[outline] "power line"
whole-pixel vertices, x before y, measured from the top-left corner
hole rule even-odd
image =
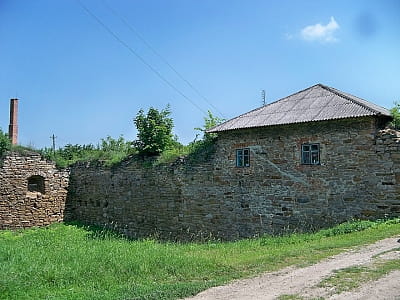
[[[199,96],[209,105],[223,117],[225,118],[225,116],[220,112],[218,108],[211,103],[196,87],[179,72],[178,72],[176,68],[171,65],[164,57],[149,44],[138,31],[138,30],[133,27],[125,18],[109,5],[107,3],[105,0],[101,1],[103,2],[104,6],[108,9],[128,27],[130,31],[136,35],[153,53],[155,55],[163,62],[182,80]]]
[[[121,44],[125,47],[133,54],[145,65],[154,73],[165,83],[169,86],[184,98],[188,101],[205,115],[207,116],[207,113],[199,106],[182,92],[169,81],[158,71],[153,67],[142,57],[115,33],[98,17],[85,6],[80,0],[76,0],[81,7],[99,24],[110,34]]]

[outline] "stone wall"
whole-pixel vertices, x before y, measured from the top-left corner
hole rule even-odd
[[[164,238],[198,238],[211,236],[216,238],[231,239],[253,236],[258,234],[315,228],[330,225],[353,218],[376,218],[400,215],[400,133],[390,130],[378,131],[376,119],[368,117],[353,119],[310,123],[224,132],[219,134],[214,153],[204,162],[198,163],[181,160],[171,165],[148,167],[132,160],[113,168],[104,167],[99,164],[78,164],[72,167],[66,207],[66,219],[112,227],[131,237],[140,237],[157,234]],[[319,143],[321,150],[321,165],[302,165],[300,157],[302,143]],[[235,149],[245,147],[251,150],[250,167],[239,168],[235,166]]]
[[[60,170],[55,167],[54,163],[42,159],[39,154],[32,152],[18,153],[12,152],[6,154],[0,161],[0,229],[12,229],[25,228],[35,226],[41,226],[62,221],[66,199],[69,174],[67,170]],[[30,186],[28,189],[28,182],[31,178],[35,179],[30,182]],[[38,180],[43,180],[39,183],[44,185],[38,187]]]

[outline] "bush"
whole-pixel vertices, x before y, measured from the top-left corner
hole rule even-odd
[[[101,143],[96,146],[91,144],[83,145],[75,145],[69,144],[55,151],[49,148],[42,149],[41,154],[46,158],[55,161],[58,166],[63,167],[73,164],[79,161],[93,161],[95,160],[102,161],[109,166],[120,162],[128,156],[134,154],[135,150],[132,147],[132,143],[124,140],[123,136],[120,136],[117,140],[107,135],[107,139],[101,139]]]
[[[138,139],[134,141],[134,145],[141,155],[149,156],[153,156],[161,154],[165,150],[169,148],[173,143],[173,137],[172,132],[173,124],[173,120],[169,117],[171,113],[169,106],[165,107],[167,108],[159,111],[151,106],[146,116],[142,108],[134,119],[134,122],[139,133],[137,135]]]
[[[395,105],[390,111],[393,117],[393,121],[391,122],[391,126],[396,129],[400,129],[400,102],[395,101],[397,102],[394,103]]]
[[[204,124],[202,128],[194,128],[203,132],[203,138],[199,141],[195,140],[187,145],[183,145],[178,141],[178,137],[172,135],[173,121],[170,117],[171,112],[168,105],[166,108],[160,111],[151,107],[146,116],[141,108],[134,121],[138,131],[138,139],[132,143],[124,140],[121,135],[117,140],[109,136],[101,141],[97,146],[90,144],[85,145],[74,144],[76,145],[69,144],[55,151],[50,148],[45,148],[39,151],[46,158],[55,161],[59,167],[65,167],[73,164],[79,161],[102,161],[106,165],[110,166],[122,161],[130,155],[139,153],[142,157],[147,155],[151,159],[146,161],[147,164],[169,163],[181,156],[185,156],[192,161],[202,161],[207,160],[215,150],[214,143],[217,134],[210,134],[205,131],[225,121],[215,116],[208,110],[208,116],[204,118]],[[159,156],[155,159],[152,159],[153,156]]]
[[[207,142],[216,138],[217,134],[215,133],[207,133],[207,129],[208,130],[220,124],[226,120],[221,118],[214,116],[210,110],[208,110],[208,114],[205,118],[204,116],[204,124],[202,128],[196,128],[194,129],[203,132],[203,141],[207,141]]]
[[[11,142],[7,134],[5,133],[0,129],[0,156],[2,156],[4,152],[10,150],[11,148]]]

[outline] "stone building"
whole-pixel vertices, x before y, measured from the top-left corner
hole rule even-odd
[[[69,175],[68,170],[60,170],[56,168],[54,163],[43,159],[38,153],[25,151],[23,153],[19,152],[9,152],[0,158],[0,229],[14,229],[48,225],[52,223],[62,221],[63,217],[68,185]]]
[[[322,226],[337,223],[353,218],[373,218],[389,216],[398,216],[400,211],[400,170],[399,133],[392,130],[383,130],[385,126],[392,118],[388,110],[354,96],[323,85],[318,84],[304,90],[230,120],[210,130],[209,133],[218,133],[218,152],[215,167],[222,182],[229,181],[239,192],[243,206],[249,209],[254,217],[258,215],[273,228]]]
[[[78,164],[72,167],[66,209],[67,219],[112,227],[132,237],[137,237],[158,234],[162,237],[190,238],[213,237],[231,239],[254,236],[259,234],[318,228],[354,218],[376,218],[400,215],[400,134],[396,131],[384,128],[391,119],[389,111],[367,101],[326,86],[319,84],[232,119],[210,130],[209,133],[218,133],[214,151],[205,162],[181,161],[172,165],[145,167],[134,161],[127,161],[113,168],[107,168],[98,164]]]

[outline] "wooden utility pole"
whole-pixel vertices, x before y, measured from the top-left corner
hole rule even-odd
[[[52,138],[52,146],[53,152],[55,155],[55,151],[56,147],[55,141],[57,137],[53,134],[50,138],[51,140]]]

